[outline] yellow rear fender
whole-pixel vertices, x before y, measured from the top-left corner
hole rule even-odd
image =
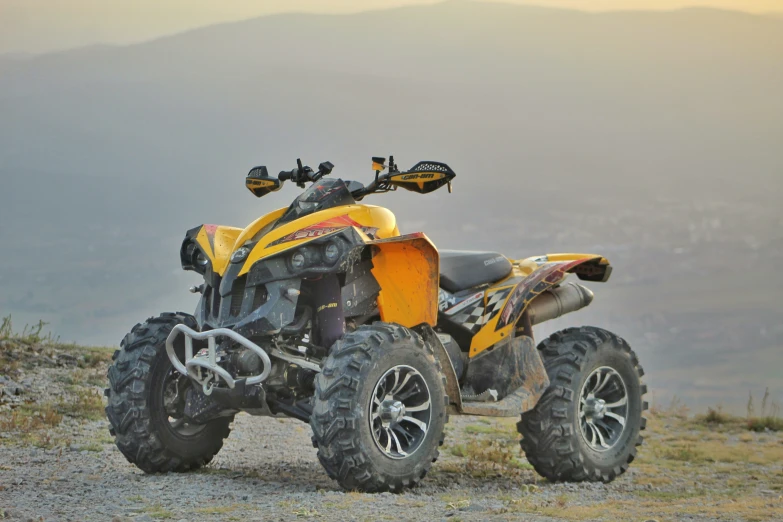
[[[608,260],[600,255],[594,254],[561,253],[532,257],[521,260],[513,261],[514,267],[524,275],[527,276],[537,271],[548,268],[556,264],[560,265],[571,263],[571,268],[567,272],[576,274],[581,280],[599,282],[607,282],[611,274],[612,268]]]
[[[416,233],[402,236],[368,242],[373,251],[373,266],[372,273],[380,287],[378,307],[382,321],[396,323],[409,328],[425,323],[435,327],[437,320],[439,285],[439,255],[437,250],[424,233]]]
[[[498,291],[505,294],[501,301],[493,306],[493,311],[484,325],[471,340],[470,357],[475,356],[499,342],[510,337],[517,322],[531,301],[542,293],[563,281],[569,273],[574,273],[582,280],[602,282],[607,281],[611,273],[611,267],[608,260],[599,255],[587,254],[552,254],[545,256],[533,257],[513,262],[514,270],[510,278],[487,290],[486,294],[490,300]]]

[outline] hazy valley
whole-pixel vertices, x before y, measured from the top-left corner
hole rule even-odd
[[[280,15],[207,28],[128,47],[99,46],[34,57],[0,57],[0,240],[4,246],[0,275],[0,315],[13,313],[16,324],[44,319],[67,341],[114,345],[133,324],[163,310],[191,310],[196,302],[186,290],[197,278],[180,271],[177,252],[185,230],[202,222],[243,226],[262,213],[288,204],[297,192],[292,186],[258,201],[243,188],[243,176],[252,165],[266,164],[272,172],[293,167],[297,156],[312,164],[333,160],[336,176],[368,180],[370,156],[394,154],[403,168],[425,158],[446,161],[458,172],[454,194],[390,194],[371,201],[393,209],[404,232],[423,230],[442,248],[495,249],[515,258],[565,250],[603,253],[616,267],[608,285],[592,285],[598,296],[591,308],[540,329],[539,336],[565,324],[599,323],[625,336],[639,351],[656,401],[667,402],[674,392],[698,408],[719,403],[740,411],[750,390],[759,396],[768,385],[775,400],[783,402],[783,309],[780,304],[783,279],[776,267],[783,258],[783,153],[783,19],[704,9],[659,13],[589,13],[456,1],[438,5],[342,16]]]

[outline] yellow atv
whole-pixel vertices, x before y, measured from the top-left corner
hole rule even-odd
[[[205,224],[188,231],[180,252],[182,267],[203,275],[203,283],[190,289],[201,296],[194,316],[172,312],[136,325],[123,341],[109,370],[107,415],[118,447],[128,460],[147,472],[187,471],[208,463],[221,448],[235,413],[291,417],[310,423],[319,459],[329,475],[348,490],[399,491],[420,482],[437,458],[448,414],[518,416],[522,448],[533,467],[548,480],[611,481],[627,469],[642,439],[645,386],[637,357],[623,338],[595,327],[572,328],[556,333],[535,347],[532,326],[590,305],[594,293],[575,282],[565,282],[571,273],[583,281],[606,282],[612,269],[601,255],[559,254],[514,260],[493,252],[438,251],[423,233],[400,235],[393,213],[383,208],[360,203],[366,196],[402,188],[424,194],[451,184],[456,174],[444,163],[424,161],[401,173],[392,159],[372,158],[376,178],[368,185],[328,177],[334,166],[327,161],[314,170],[299,163],[296,169],[271,177],[265,167],[254,167],[246,178],[246,187],[258,197],[280,189],[286,179],[305,189],[289,207],[270,212],[243,229]]]

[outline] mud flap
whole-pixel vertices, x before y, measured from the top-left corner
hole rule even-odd
[[[422,336],[424,340],[433,350],[441,366],[442,371],[446,380],[446,392],[449,398],[450,405],[459,413],[462,408],[462,403],[461,392],[457,376],[451,359],[446,349],[433,329],[427,323],[415,328]]]
[[[519,336],[471,360],[468,367],[467,382],[477,393],[482,394],[488,390],[496,390],[499,402],[484,402],[470,401],[463,397],[462,413],[472,415],[512,417],[533,409],[549,385],[549,380],[543,363],[532,338],[525,336]]]

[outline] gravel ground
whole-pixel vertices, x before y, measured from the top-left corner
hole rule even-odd
[[[505,519],[506,502],[497,495],[521,496],[534,480],[532,472],[512,477],[496,476],[483,479],[438,472],[438,464],[421,486],[408,493],[369,495],[343,492],[322,470],[311,445],[309,427],[298,421],[286,419],[254,418],[244,414],[238,416],[226,445],[208,468],[199,472],[184,474],[146,475],[127,462],[111,443],[104,443],[100,451],[81,449],[80,441],[93,441],[97,432],[107,431],[106,422],[99,421],[73,426],[71,448],[44,449],[27,446],[3,448],[0,501],[8,518],[55,520],[124,520],[145,521],[163,517],[178,520],[228,520],[286,520],[299,517],[326,520],[437,520],[441,519],[484,520],[495,517]],[[590,485],[540,484],[534,494],[550,501],[567,492],[578,492],[587,496],[605,498],[619,493],[625,488],[621,481],[610,486]],[[475,418],[454,419],[457,424],[471,425]],[[557,520],[547,517],[526,515],[525,520]],[[441,462],[460,460],[446,454]]]
[[[652,413],[647,434],[648,443],[630,471],[611,484],[554,484],[541,481],[519,453],[513,419],[451,418],[441,458],[420,486],[401,495],[345,493],[323,472],[310,443],[310,427],[296,420],[238,415],[223,449],[206,469],[186,474],[146,475],[129,463],[114,446],[105,420],[100,417],[100,403],[89,408],[74,407],[86,391],[96,396],[106,369],[105,362],[86,368],[77,367],[84,358],[61,357],[50,352],[35,362],[0,374],[0,519],[25,520],[112,520],[116,521],[187,520],[531,520],[783,520],[783,438],[778,434],[718,433],[695,427],[681,417]],[[48,403],[65,413],[50,426],[29,433],[13,425],[13,413]],[[698,448],[712,443],[724,448],[751,449],[750,457],[705,459]]]

